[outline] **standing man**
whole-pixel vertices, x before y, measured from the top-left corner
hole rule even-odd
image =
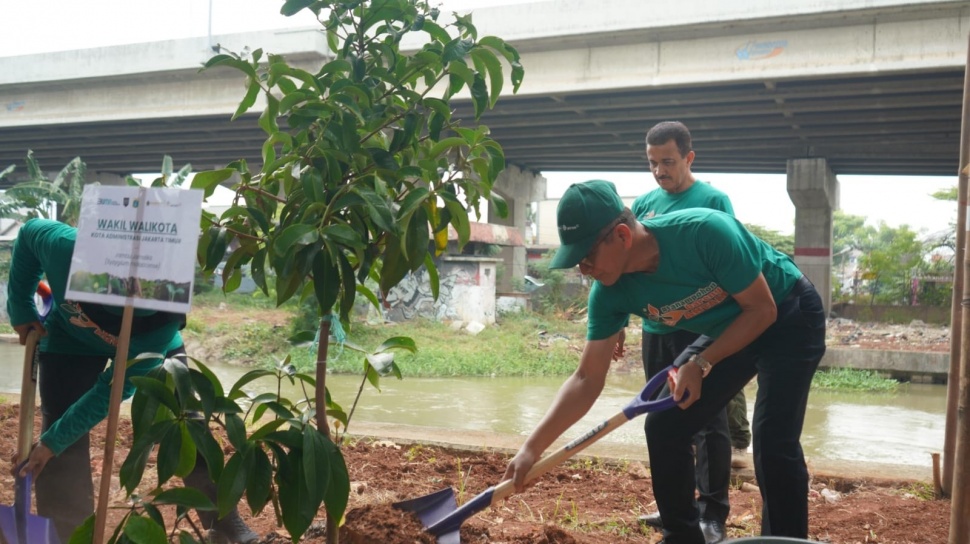
[[[646,155],[654,178],[659,187],[637,198],[632,205],[632,212],[638,220],[644,220],[670,212],[692,208],[708,208],[722,211],[734,216],[734,211],[728,196],[710,185],[696,180],[690,168],[695,157],[689,129],[681,122],[667,121],[653,126],[646,135]],[[700,524],[708,544],[722,542],[725,537],[725,525],[729,512],[729,492],[732,458],[727,409],[720,411],[694,438],[696,483],[699,494]],[[674,330],[643,319],[642,350],[643,366],[648,379],[672,364],[677,356],[698,339],[699,333]],[[664,524],[658,511],[641,517],[639,522],[662,529]],[[621,329],[620,342],[624,341],[625,332]]]
[[[623,204],[611,182],[596,180],[571,186],[560,201],[557,216],[561,243],[550,268],[580,267],[580,272],[595,279],[589,295],[587,340],[577,370],[564,382],[548,411],[510,462],[505,475],[521,492],[528,473],[546,449],[587,412],[602,392],[619,333],[632,313],[669,329],[687,330],[703,335],[676,358],[677,372],[671,376],[672,395],[680,407],[647,415],[646,431],[654,493],[663,522],[664,544],[705,544],[695,492],[693,437],[756,375],[759,386],[752,425],[755,473],[762,493],[762,535],[807,538],[808,528],[808,474],[800,441],[811,380],[825,351],[825,316],[819,294],[790,258],[751,234],[734,217],[719,211],[695,208],[668,213],[639,222]]]

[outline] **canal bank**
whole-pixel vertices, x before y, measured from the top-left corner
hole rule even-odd
[[[486,448],[511,452],[516,450],[552,400],[563,378],[451,378],[443,379],[406,377],[403,381],[384,379],[381,392],[366,386],[350,427],[351,435],[403,442],[421,442],[473,449]],[[865,395],[820,390],[811,395],[802,442],[814,472],[820,477],[855,479],[885,478],[930,481],[931,452],[941,450],[945,407],[945,386],[924,384],[904,384],[896,395]],[[564,437],[571,440],[613,414],[638,392],[643,383],[642,371],[612,376],[598,404]],[[598,457],[648,462],[643,441],[642,418],[623,425],[588,451]],[[14,343],[0,370],[0,395],[10,399],[19,388],[22,348]],[[348,408],[360,385],[360,376],[336,375],[328,378],[328,386],[335,400]],[[227,388],[249,368],[229,365],[209,365]],[[834,348],[830,353],[844,352],[853,356],[842,360],[859,361],[858,355],[871,356],[866,349]],[[275,391],[274,384],[247,385],[247,393],[258,394],[268,386]],[[749,417],[756,391],[753,384],[749,388]],[[302,391],[283,391],[288,398],[302,398]],[[908,360],[919,362],[921,353],[914,352]]]

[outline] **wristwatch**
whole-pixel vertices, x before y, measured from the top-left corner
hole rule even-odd
[[[688,360],[688,362],[692,362],[699,366],[702,372],[702,378],[706,378],[710,372],[712,368],[712,364],[700,355],[698,354],[693,354]]]

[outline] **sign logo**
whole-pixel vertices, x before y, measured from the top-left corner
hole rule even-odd
[[[736,57],[742,61],[747,61],[762,60],[780,55],[784,51],[787,46],[787,40],[777,40],[773,41],[761,41],[763,42],[750,41],[741,46],[736,49]]]

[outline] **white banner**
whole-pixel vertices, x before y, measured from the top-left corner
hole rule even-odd
[[[111,305],[184,313],[190,310],[203,191],[172,188],[157,188],[87,185],[83,192],[77,236],[66,295],[67,299]]]

